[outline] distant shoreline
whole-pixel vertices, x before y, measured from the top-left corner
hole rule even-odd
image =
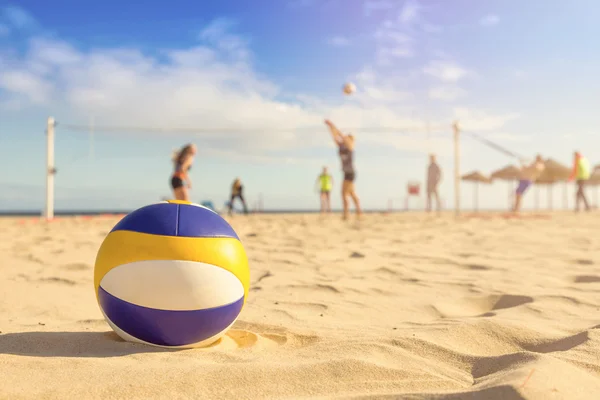
[[[125,215],[133,211],[133,209],[128,210],[56,210],[53,215],[62,217],[79,216]],[[258,212],[250,211],[249,214],[317,214],[321,211],[317,209],[302,210],[304,209],[278,209],[274,210],[265,210]],[[27,210],[0,210],[0,217],[42,217],[41,211]],[[385,213],[419,213],[426,211],[422,209],[395,209],[391,211],[384,209],[363,210],[365,214]],[[480,209],[476,211],[467,208],[460,211],[463,213],[485,212],[489,213],[500,212],[507,212],[507,210],[499,208],[489,209]],[[549,210],[541,209],[537,210],[531,209],[524,209],[523,212],[547,212],[566,211],[559,209]],[[453,209],[442,210],[442,214],[453,213]],[[331,212],[337,214],[343,211],[335,209]],[[244,215],[236,210],[235,215]],[[215,210],[220,213],[224,213],[220,210]]]

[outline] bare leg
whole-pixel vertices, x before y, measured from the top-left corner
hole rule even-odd
[[[348,195],[352,198],[355,208],[357,216],[361,216],[362,212],[360,205],[360,202],[358,197],[356,194],[354,184],[353,182],[349,182],[347,187],[347,191]]]
[[[349,201],[348,202],[349,192],[349,187],[351,183],[352,182],[344,181],[342,185],[342,190],[343,210],[343,218],[345,221],[348,217]]]
[[[248,210],[247,205],[244,198],[242,194],[239,194],[238,196],[240,199],[242,203],[244,210],[244,214],[248,214]]]
[[[433,191],[433,196],[435,197],[436,207],[437,211],[440,212],[441,210],[441,203],[439,195],[437,188]]]
[[[432,189],[431,191],[428,187],[427,194],[426,212],[430,212],[432,207],[431,208],[432,198]]]
[[[358,197],[354,191],[351,192],[351,197],[354,203],[357,217],[359,217],[362,215],[362,211],[360,206],[360,202]]]
[[[514,206],[512,211],[515,212],[515,213],[520,211],[522,195],[518,193],[516,193],[515,196],[515,201]]]
[[[329,190],[327,193],[326,191],[326,211],[329,213],[331,213],[331,198]]]
[[[233,206],[233,202],[235,198],[235,196],[233,195],[231,195],[230,198],[228,214],[229,215],[231,216],[232,214]]]
[[[322,214],[326,212],[326,194],[325,192],[321,192],[320,195],[320,213]]]
[[[584,189],[585,185],[584,181],[579,180],[577,183],[576,204],[576,211],[579,211],[579,205],[580,201],[583,202],[586,211],[590,210],[589,204],[585,195],[585,191]]]

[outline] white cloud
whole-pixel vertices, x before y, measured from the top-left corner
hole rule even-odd
[[[243,60],[249,58],[250,55],[248,46],[249,46],[248,40],[241,36],[231,33],[232,29],[238,24],[234,20],[227,18],[217,18],[207,25],[199,34],[199,39],[211,45],[238,60]]]
[[[481,26],[490,27],[499,24],[500,20],[499,16],[493,14],[489,14],[481,18],[479,22]]]
[[[8,6],[3,8],[2,13],[4,17],[8,22],[12,26],[19,29],[25,29],[33,27],[37,24],[36,20],[26,11],[19,7],[12,6]]]
[[[328,40],[328,44],[329,44],[336,47],[343,47],[348,46],[352,43],[351,42],[348,38],[341,36],[337,36],[333,37]]]
[[[410,24],[417,21],[419,17],[421,7],[416,1],[412,0],[407,0],[404,4],[398,16],[398,21],[404,24]]]
[[[197,135],[203,146],[220,155],[260,162],[270,159],[281,161],[280,153],[292,149],[332,146],[322,120],[329,117],[344,130],[352,129],[362,143],[424,149],[425,142],[417,140],[413,146],[380,127],[395,127],[400,131],[409,127],[424,126],[423,121],[402,112],[411,96],[406,87],[406,70],[398,74],[380,74],[377,69],[367,67],[354,76],[348,76],[357,83],[358,91],[352,96],[330,100],[302,93],[284,93],[276,83],[258,74],[254,68],[250,42],[232,30],[238,26],[231,20],[217,19],[199,32],[199,43],[192,48],[164,49],[157,55],[150,55],[133,48],[98,48],[84,51],[63,40],[38,37],[31,39],[25,52],[20,54],[17,48],[0,54],[0,106],[6,109],[24,108],[34,105],[45,105],[59,121],[59,129],[67,123],[87,124],[89,115],[94,115],[98,134],[101,126],[136,126],[162,128],[168,135],[170,128],[185,128]],[[399,45],[413,42],[411,38],[394,29],[381,32],[380,40]],[[486,114],[483,119],[472,111],[469,117],[480,125],[498,126],[499,122]],[[447,117],[432,119],[432,125],[448,125]],[[439,75],[447,81],[462,76],[446,72]],[[398,48],[387,55],[391,58],[403,56]],[[283,102],[282,97],[297,99]],[[123,134],[136,132],[124,130]]]
[[[461,80],[466,77],[470,72],[464,68],[456,63],[452,61],[447,61],[437,60],[431,62],[425,66],[423,70],[425,74],[429,75],[443,82],[450,83],[455,83]]]
[[[27,71],[22,71],[14,70],[0,74],[0,88],[9,92],[25,98],[35,104],[41,104],[50,99],[51,84],[35,74]],[[8,105],[14,104],[14,98],[12,103],[9,102]]]
[[[374,34],[374,37],[376,41],[376,58],[378,63],[383,66],[393,64],[394,60],[400,58],[411,58],[414,54],[414,41],[412,37],[405,33],[400,29],[390,20],[386,20]]]
[[[452,101],[457,99],[465,95],[466,91],[458,86],[452,85],[444,85],[433,88],[431,88],[428,93],[430,98],[433,99],[445,101]]]
[[[453,110],[453,115],[455,119],[459,120],[459,123],[462,130],[471,131],[496,131],[502,128],[507,123],[520,117],[520,113],[508,113],[501,115],[493,115],[487,112],[481,110],[477,110],[465,107],[455,107]]]

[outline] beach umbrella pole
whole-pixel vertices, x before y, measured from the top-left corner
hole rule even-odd
[[[475,182],[474,195],[474,207],[476,213],[478,210],[478,194],[479,182]]]
[[[47,147],[46,178],[46,198],[44,216],[47,220],[53,219],[54,215],[54,177],[56,170],[55,171],[54,135],[55,121],[53,117],[49,117],[47,121],[46,135],[47,137]]]
[[[460,155],[460,139],[458,121],[455,121],[453,125],[454,139],[454,175],[455,197],[455,214],[458,215],[460,214]]]

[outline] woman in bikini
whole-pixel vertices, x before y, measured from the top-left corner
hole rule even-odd
[[[355,188],[354,183],[356,175],[353,163],[353,155],[355,143],[353,135],[349,134],[345,135],[329,120],[325,120],[325,123],[328,127],[334,141],[338,147],[338,151],[342,165],[342,169],[344,176],[342,187],[343,213],[343,218],[345,221],[348,217],[349,209],[349,198],[353,200],[358,218],[361,214],[360,202],[358,197],[355,192]]]
[[[174,171],[171,177],[171,184],[175,198],[175,199],[180,200],[189,201],[189,190],[191,187],[191,181],[188,175],[188,172],[191,168],[196,151],[196,146],[193,144],[187,144],[180,150],[176,152],[173,157],[174,167]]]

